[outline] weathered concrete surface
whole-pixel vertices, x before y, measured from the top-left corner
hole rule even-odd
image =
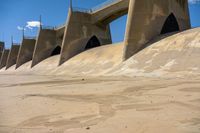
[[[110,5],[104,6],[101,8],[93,12],[92,13],[92,20],[94,24],[104,24],[104,25],[108,24],[114,20],[128,13],[129,4],[129,0],[115,0],[117,1],[109,4]]]
[[[88,75],[86,74],[97,75],[95,74],[103,75],[114,67],[118,65],[122,62],[123,52],[123,47],[124,47],[123,43],[119,43],[117,44],[111,45],[107,45],[99,47],[83,52],[76,56],[72,58],[59,67],[52,71],[52,74],[59,75],[63,75],[64,73],[68,73],[74,75],[74,74],[81,75]]]
[[[6,49],[4,49],[4,50],[1,57],[0,64],[0,69],[1,69],[6,66],[7,61],[10,50]]]
[[[78,54],[84,51],[89,40],[93,37],[97,37],[101,45],[108,44],[112,43],[111,42],[111,38],[109,25],[103,26],[99,26],[92,24],[92,15],[87,13],[75,12],[71,12],[73,11],[69,10],[68,17],[68,21],[66,25],[65,33],[63,41],[61,55],[59,64],[62,64],[69,59]]]
[[[171,13],[175,18],[178,24],[179,29],[180,31],[191,28],[190,27],[190,23],[188,5],[188,1],[186,0],[131,0],[129,6],[127,25],[125,39],[125,46],[124,59],[128,59],[130,57],[134,54],[141,50],[141,49],[144,45],[146,43],[156,36],[160,35],[165,22],[167,22],[167,19]],[[170,20],[170,26],[168,26],[168,28],[173,27],[175,22]]]
[[[17,60],[16,67],[17,68],[24,64],[25,63],[31,60],[32,60],[34,50],[36,41],[35,39],[28,39],[24,38],[20,47],[20,48]]]
[[[38,64],[38,63],[51,56],[51,55],[53,51],[57,46],[58,45],[56,41],[56,32],[55,30],[47,29],[40,29],[40,31],[38,37],[36,41],[36,43],[33,55],[32,63],[31,67],[33,67]]]
[[[63,40],[65,31],[65,27],[67,26],[64,25],[59,27],[58,27],[54,30],[56,30],[56,43],[59,44],[57,45],[61,47],[62,45]]]
[[[10,50],[9,53],[6,65],[6,69],[7,69],[16,64],[19,51],[20,47],[20,45],[12,45]]]

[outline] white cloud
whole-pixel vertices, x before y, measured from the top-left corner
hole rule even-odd
[[[38,21],[28,21],[25,27],[17,26],[17,29],[21,31],[22,31],[24,27],[24,30],[28,29],[32,30],[34,28],[39,28],[40,26],[40,22]]]
[[[39,28],[40,26],[40,22],[38,21],[31,21],[27,22],[26,28],[27,27],[28,29]]]
[[[17,29],[21,31],[22,29],[23,31],[23,27],[17,26]]]
[[[199,2],[200,2],[200,0],[188,0],[190,4],[195,4]]]

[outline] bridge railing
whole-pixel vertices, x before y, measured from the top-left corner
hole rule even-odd
[[[73,7],[72,10],[73,11],[77,11],[87,13],[92,13],[100,9],[113,3],[115,3],[121,0],[108,0],[106,1],[101,4],[94,7],[90,9],[77,7]]]
[[[78,7],[74,7],[73,6],[72,11],[76,11],[86,13],[92,13],[92,9],[82,8]]]
[[[65,27],[66,25],[64,22],[63,24],[56,26],[55,25],[55,29],[59,29]]]
[[[13,45],[21,45],[21,43],[13,43]]]
[[[91,9],[92,11],[93,12],[94,12],[100,9],[113,3],[115,3],[121,0],[108,0],[96,6]]]
[[[55,27],[53,26],[44,26],[44,25],[40,28],[44,29],[55,30]]]
[[[24,36],[24,39],[36,39],[36,37],[34,36]]]

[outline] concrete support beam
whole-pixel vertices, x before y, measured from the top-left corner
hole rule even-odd
[[[28,39],[24,38],[20,47],[20,48],[18,56],[16,65],[16,69],[18,68],[25,63],[32,60],[34,50],[35,46],[35,44],[36,40],[34,39]]]
[[[67,21],[65,32],[63,41],[62,46],[61,55],[59,64],[61,65],[62,64],[69,59],[78,54],[84,51],[87,43],[93,36],[97,37],[101,45],[108,44],[112,43],[111,42],[111,38],[109,25],[104,25],[98,26],[92,23],[92,15],[88,13],[76,12],[69,10],[68,17],[68,23]]]
[[[142,49],[146,43],[152,39],[160,34],[163,27],[166,21],[169,21],[170,26],[167,28],[172,28],[174,23],[176,23],[175,21],[171,22],[171,18],[167,19],[172,13],[175,18],[176,18],[179,28],[180,31],[191,28],[190,27],[190,23],[188,7],[188,1],[186,0],[130,0],[128,15],[127,26],[125,37],[125,39],[124,60],[128,59],[130,57]]]
[[[0,62],[0,69],[4,68],[6,65],[8,57],[10,50],[6,49],[4,49],[4,50],[1,57]]]
[[[114,20],[115,20],[120,17],[127,14],[128,13],[129,3],[130,0],[116,0],[109,4],[111,5],[105,5],[105,6],[101,8],[96,10],[97,11],[92,12],[92,20],[94,24],[97,23],[108,24]]]
[[[7,69],[16,64],[18,53],[19,53],[20,45],[12,45],[11,49],[9,53],[6,65],[6,69]]]
[[[32,63],[31,67],[33,67],[39,63],[40,62],[46,59],[51,56],[52,53],[57,46],[58,45],[56,39],[56,31],[52,29],[41,29],[39,33],[38,38],[37,38],[35,47],[33,55]]]

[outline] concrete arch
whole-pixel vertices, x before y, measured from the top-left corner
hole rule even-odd
[[[161,34],[164,34],[172,32],[179,31],[180,30],[178,22],[174,14],[172,12],[167,18],[164,23],[161,31]]]
[[[101,44],[98,38],[95,36],[95,35],[91,37],[87,43],[85,47],[85,50],[91,49],[97,47],[101,46]]]
[[[51,54],[51,56],[59,55],[61,52],[61,48],[62,47],[58,46],[55,48],[54,49]]]

